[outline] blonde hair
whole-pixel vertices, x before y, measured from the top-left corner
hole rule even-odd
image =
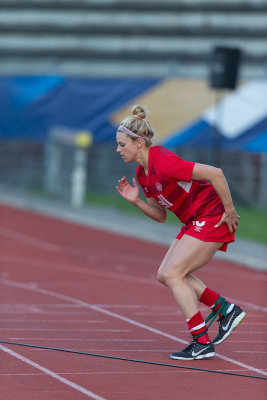
[[[146,108],[140,105],[134,105],[132,108],[132,116],[129,116],[124,119],[121,123],[122,127],[123,126],[134,133],[145,139],[146,146],[150,146],[152,143],[152,139],[154,135],[154,131],[150,123],[146,120],[145,119],[149,112]],[[134,141],[138,139],[138,137],[130,136],[129,134],[129,136]]]

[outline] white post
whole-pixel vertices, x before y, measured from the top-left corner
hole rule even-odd
[[[76,208],[81,207],[84,201],[85,194],[86,190],[86,175],[87,177],[86,168],[86,164],[87,166],[86,160],[87,154],[86,149],[80,148],[76,148],[74,156],[74,163],[72,175],[71,190],[71,205]]]

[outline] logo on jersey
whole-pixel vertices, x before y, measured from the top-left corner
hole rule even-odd
[[[162,191],[162,187],[161,183],[157,182],[156,183],[156,188],[158,191]]]
[[[162,205],[163,207],[168,208],[172,207],[174,205],[166,199],[165,200],[164,196],[161,194],[157,196],[158,198],[158,203]]]
[[[148,194],[148,188],[146,187],[144,187],[145,190]]]
[[[188,193],[189,193],[190,190],[192,185],[192,181],[188,182],[184,181],[177,181],[177,184]]]
[[[202,227],[206,224],[206,221],[198,222],[200,221],[193,221],[193,225],[195,226],[194,229],[196,232],[200,232],[202,231]]]

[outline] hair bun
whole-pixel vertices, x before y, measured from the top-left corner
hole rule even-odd
[[[148,112],[149,111],[145,109],[145,108],[140,105],[134,105],[132,109],[132,113],[133,115],[139,117],[137,118],[145,119],[146,116]]]

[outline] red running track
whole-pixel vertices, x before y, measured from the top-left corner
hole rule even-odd
[[[197,274],[202,279],[210,286],[244,308],[248,315],[228,340],[216,348],[217,356],[211,360],[176,362],[169,359],[169,353],[183,348],[190,339],[184,320],[168,290],[156,282],[156,271],[166,251],[166,247],[70,223],[2,205],[0,209],[0,265],[1,309],[0,336],[1,340],[129,358],[264,377],[267,377],[266,357],[267,351],[265,330],[267,325],[266,314],[266,274],[227,262],[213,260]],[[151,365],[24,347],[0,343],[1,356],[0,371],[1,381],[0,398],[7,400],[89,399],[104,400],[155,400],[200,399],[237,400],[266,399],[267,380]],[[211,337],[215,336],[217,327],[215,322],[210,329]],[[204,315],[208,315],[209,309],[200,308]]]

